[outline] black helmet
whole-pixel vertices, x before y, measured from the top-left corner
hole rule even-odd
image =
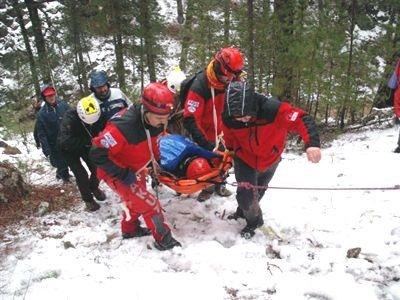
[[[239,81],[235,81],[230,83],[225,94],[225,101],[226,105],[225,109],[228,117],[249,116],[253,118],[257,118],[257,105],[256,100],[254,96],[254,92],[246,82]]]
[[[103,71],[93,71],[90,75],[90,87],[97,88],[104,85],[108,84],[109,82],[108,78],[105,72]]]

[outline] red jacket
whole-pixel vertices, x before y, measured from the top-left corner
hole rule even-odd
[[[193,140],[199,145],[208,150],[212,150],[215,145],[215,129],[213,117],[213,103],[210,84],[207,79],[205,70],[197,75],[192,84],[189,91],[185,102],[184,113],[184,125],[186,129],[191,135]],[[225,90],[219,90],[215,89],[215,99],[214,97],[217,120],[217,134],[219,135],[222,130],[222,123],[221,116],[223,111]]]
[[[149,131],[153,151],[155,159],[159,161],[159,147],[158,142],[163,132],[164,128],[156,128],[143,124],[139,105],[133,105],[126,111],[113,117],[99,136],[93,139],[92,143],[93,145],[90,153],[91,158],[98,168],[98,174],[100,179],[104,179],[107,175],[123,181],[128,175],[129,170],[138,173],[146,167],[151,161],[151,153],[149,147],[145,129]]]
[[[394,91],[394,110],[395,114],[399,119],[400,117],[400,59],[397,63],[394,73],[395,73],[397,81],[397,86],[395,90]]]
[[[258,110],[256,120],[250,122],[246,124],[232,119],[225,108],[223,118],[224,125],[223,129],[224,135],[224,139],[228,148],[234,150],[236,155],[251,167],[260,171],[264,171],[280,158],[285,146],[285,143],[288,132],[294,132],[300,135],[306,144],[306,148],[311,146],[320,147],[320,143],[317,128],[312,118],[300,109],[295,108],[286,103],[254,93],[253,97],[257,97]]]

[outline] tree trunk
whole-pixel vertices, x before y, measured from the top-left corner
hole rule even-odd
[[[141,92],[143,91],[144,87],[144,44],[142,36],[140,39],[140,72],[141,88]]]
[[[77,9],[78,3],[74,0],[68,2],[68,7],[72,31],[73,41],[73,47],[75,55],[75,60],[79,87],[80,85],[81,94],[88,94],[89,92],[88,82],[86,70],[86,64],[83,57],[82,40],[82,27],[80,22],[79,9]]]
[[[289,52],[289,47],[293,37],[293,25],[295,1],[293,0],[274,0],[274,12],[277,16],[278,22],[276,32],[277,39],[276,42],[276,47],[275,51],[276,55],[274,75],[274,90],[278,98],[291,102],[291,94],[293,83],[293,67],[291,63]]]
[[[34,87],[36,95],[40,95],[40,86],[34,58],[30,44],[29,39],[28,33],[25,27],[21,7],[17,0],[13,0],[13,7],[15,11],[17,19],[17,21],[20,27],[22,36],[24,41],[24,43],[28,57],[31,74]]]
[[[149,9],[149,0],[139,0],[140,17],[141,33],[144,40],[144,50],[146,54],[146,57],[149,75],[151,83],[157,81],[156,77],[155,62],[155,57],[153,49],[154,46],[151,34],[151,29]]]
[[[248,68],[249,72],[248,76],[250,85],[252,87],[254,87],[254,11],[253,0],[248,0],[247,2],[248,28]]]
[[[187,69],[188,53],[190,44],[192,40],[192,31],[191,33],[193,17],[194,4],[193,0],[187,0],[186,15],[186,20],[183,27],[182,35],[181,40],[182,40],[181,45],[181,51],[179,67],[183,70]]]
[[[351,88],[352,68],[353,53],[354,31],[355,26],[356,6],[356,0],[352,0],[352,3],[350,15],[350,26],[349,30],[350,38],[349,52],[347,72],[346,85],[346,91],[345,96],[343,100],[343,104],[340,113],[340,128],[343,129],[345,125],[345,118],[347,110],[347,106],[351,92],[352,86]]]
[[[177,6],[177,21],[179,24],[183,24],[184,22],[183,9],[183,5],[182,0],[176,0]]]
[[[126,86],[125,76],[124,57],[124,49],[122,37],[122,33],[123,29],[120,22],[122,13],[121,12],[121,6],[118,1],[112,1],[113,28],[114,32],[113,38],[116,60],[116,66],[115,70],[118,78],[119,87],[124,90]]]
[[[223,5],[224,5],[223,10],[224,8],[224,46],[229,46],[230,42],[230,0],[224,0]]]
[[[119,32],[114,35],[114,43],[116,59],[116,72],[118,76],[118,79],[119,87],[124,90],[126,86],[125,77],[125,70],[123,58],[123,49],[122,36]]]
[[[44,37],[42,31],[41,21],[38,14],[37,5],[33,0],[25,0],[25,3],[28,9],[29,14],[32,25],[33,35],[34,33],[34,38],[39,60],[39,69],[40,67],[43,82],[51,82],[52,80],[50,70]]]
[[[313,116],[315,120],[317,117],[319,107],[320,93],[320,84],[318,83],[317,91],[316,100],[314,112]]]

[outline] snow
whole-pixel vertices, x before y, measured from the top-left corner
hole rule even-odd
[[[237,208],[234,196],[229,198],[213,197],[205,203],[198,203],[193,196],[178,197],[167,187],[160,188],[160,199],[175,237],[182,243],[183,247],[164,252],[154,250],[151,237],[122,240],[119,226],[121,209],[117,197],[104,185],[108,198],[99,211],[92,213],[84,211],[82,203],[70,211],[50,214],[38,219],[35,226],[27,228],[22,223],[9,229],[0,245],[1,257],[0,268],[0,299],[107,299],[121,297],[132,299],[322,299],[336,300],[357,299],[381,299],[400,300],[400,190],[314,191],[269,189],[261,202],[265,223],[251,240],[243,240],[238,233],[245,225],[243,221],[228,221],[225,216]],[[318,164],[309,164],[304,154],[285,153],[270,186],[275,187],[389,187],[399,184],[400,156],[391,152],[395,146],[398,135],[398,127],[341,136],[323,151],[323,160]],[[40,162],[39,150],[33,149],[30,154],[20,155],[22,160]],[[361,252],[358,258],[346,258],[347,250],[360,246]],[[235,182],[232,174],[228,182]]]

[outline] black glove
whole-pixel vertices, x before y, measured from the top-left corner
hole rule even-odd
[[[158,185],[159,187],[160,183],[158,179],[159,178],[153,177],[152,178],[151,184],[153,191]]]
[[[130,170],[129,170],[127,175],[125,177],[123,181],[122,179],[122,183],[127,186],[129,186],[133,184],[134,183],[136,183],[137,179],[136,174]]]

